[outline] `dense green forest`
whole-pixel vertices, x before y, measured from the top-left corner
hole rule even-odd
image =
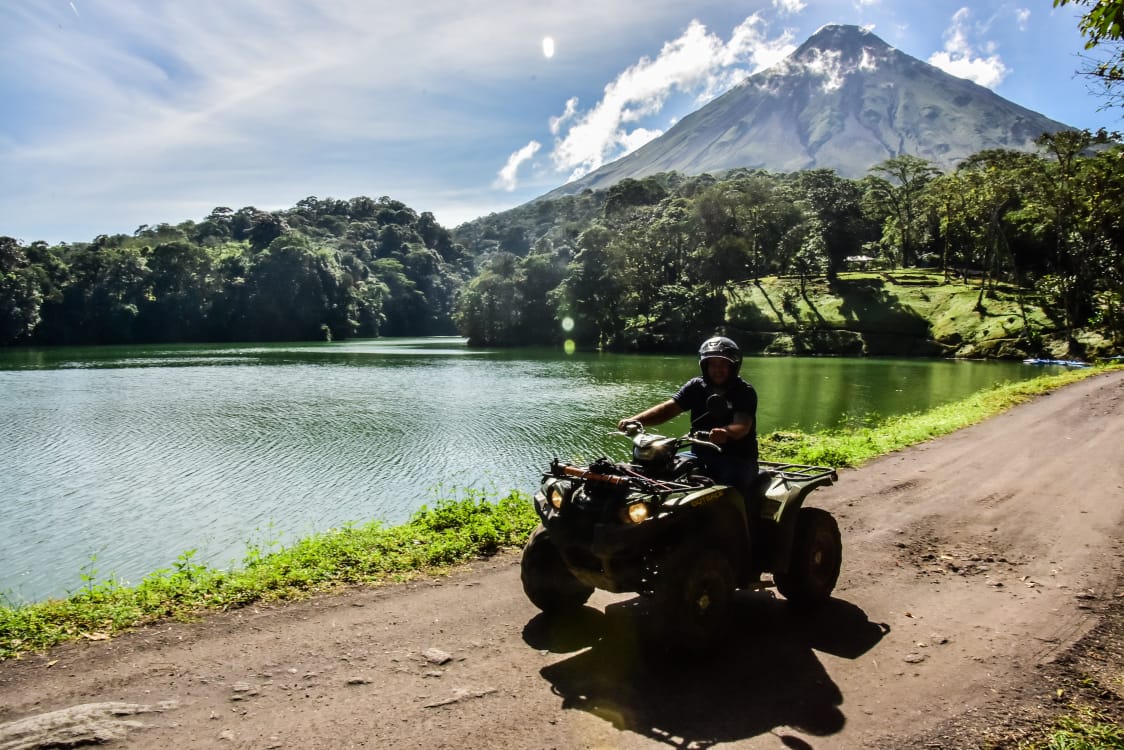
[[[451,309],[463,281],[472,274],[473,262],[428,212],[420,214],[392,198],[338,200],[309,197],[288,210],[271,212],[219,207],[202,221],[139,227],[133,235],[102,235],[87,243],[50,246],[38,241],[26,247],[9,237],[0,237],[0,342],[48,344],[220,341],[320,340],[355,336],[452,334]]]
[[[714,175],[661,174],[555,200],[541,200],[449,230],[393,198],[305,199],[289,210],[215,209],[201,221],[140,226],[132,235],[102,235],[87,243],[51,245],[0,236],[0,344],[66,344],[152,342],[306,340],[461,333],[475,345],[573,345],[580,348],[646,349],[681,348],[729,323],[732,300],[740,306],[738,320],[747,320],[745,284],[778,276],[795,278],[801,294],[813,279],[832,287],[846,268],[936,269],[949,281],[970,279],[977,285],[980,309],[1001,283],[1016,290],[1019,302],[1048,312],[1050,324],[1026,327],[1027,351],[1041,334],[1059,335],[1076,344],[1079,330],[1098,329],[1110,340],[1124,338],[1124,151],[1116,134],[1075,132],[1043,136],[1039,155],[997,150],[978,153],[946,175],[918,157],[900,156],[877,165],[860,181],[822,169],[785,174],[740,170]]]
[[[1044,337],[1058,337],[1080,355],[1079,332],[1095,328],[1112,346],[1124,329],[1124,153],[1117,134],[1068,132],[1042,136],[1039,154],[992,150],[976,154],[945,175],[924,159],[903,155],[874,166],[866,178],[851,181],[825,169],[782,174],[737,169],[722,175],[684,176],[672,173],[621,182],[609,189],[531,204],[457,227],[453,235],[476,259],[478,272],[461,294],[455,311],[459,330],[475,342],[485,344],[555,344],[569,338],[580,348],[684,348],[720,327],[747,320],[745,285],[778,276],[792,277],[797,296],[805,293],[808,281],[819,278],[842,295],[839,275],[845,268],[936,269],[949,281],[971,279],[977,290],[980,315],[1001,285],[1015,294],[1028,324],[1036,317],[1025,311],[1031,305],[1047,314],[1047,323],[1026,325],[1024,353],[1040,351]],[[777,318],[766,308],[758,318]]]

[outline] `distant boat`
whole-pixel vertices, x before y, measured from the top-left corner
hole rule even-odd
[[[1083,368],[1090,367],[1089,364],[1081,361],[1071,360],[1043,359],[1041,358],[1030,358],[1022,360],[1024,364],[1035,365],[1053,365],[1078,368]]]

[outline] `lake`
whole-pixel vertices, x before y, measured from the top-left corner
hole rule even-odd
[[[263,345],[194,345],[0,350],[0,509],[4,516],[0,558],[0,593],[10,604],[64,595],[83,587],[83,576],[137,582],[149,571],[170,567],[185,550],[197,550],[193,561],[223,568],[241,561],[249,543],[285,542],[352,521],[405,522],[420,506],[464,488],[532,491],[552,458],[625,457],[628,442],[607,435],[619,419],[666,398],[699,369],[695,357],[468,349],[459,337]],[[857,425],[878,417],[928,409],[998,383],[1033,378],[1054,370],[1007,362],[834,358],[749,358],[741,372],[760,392],[759,432]],[[687,431],[682,417],[660,430],[669,435]]]

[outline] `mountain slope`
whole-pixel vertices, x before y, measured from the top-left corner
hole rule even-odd
[[[542,197],[550,198],[609,186],[625,178],[639,178],[666,171],[697,174],[743,167],[785,172],[825,167],[852,178],[862,177],[872,165],[903,153],[925,158],[947,171],[968,156],[983,149],[1002,148],[1031,151],[1038,134],[1071,128],[1018,105],[977,84],[956,77],[892,47],[874,34],[853,25],[825,25],[784,61],[753,76],[685,118],[665,133],[637,150]]]

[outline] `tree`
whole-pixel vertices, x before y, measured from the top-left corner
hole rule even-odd
[[[6,344],[28,338],[40,320],[40,306],[43,300],[43,291],[38,278],[23,247],[15,238],[0,236],[0,344]]]
[[[1052,158],[1044,162],[1033,191],[1028,196],[1024,212],[1051,241],[1054,252],[1052,260],[1052,277],[1047,284],[1057,292],[1067,332],[1085,324],[1094,313],[1096,292],[1101,289],[1111,289],[1112,269],[1117,266],[1124,230],[1124,210],[1120,206],[1123,176],[1119,164],[1124,150],[1118,145],[1090,157],[1090,147],[1096,145],[1106,146],[1112,137],[1103,131],[1094,134],[1087,131],[1065,131],[1042,136],[1038,142]]]
[[[924,231],[922,222],[924,215],[922,198],[927,184],[940,173],[934,164],[922,158],[906,154],[883,161],[870,169],[871,174],[864,180],[867,199],[879,218],[883,219],[884,233],[884,239],[898,244],[903,267],[916,266],[918,259],[918,240]],[[886,237],[886,230],[890,230],[890,236]],[[892,220],[884,221],[887,216]]]
[[[655,205],[668,196],[668,192],[656,179],[651,177],[641,180],[637,180],[633,178],[625,178],[611,186],[608,190],[604,211],[606,218],[621,214],[631,208]]]
[[[1087,39],[1085,50],[1093,50],[1099,48],[1106,52],[1106,56],[1101,60],[1091,59],[1089,67],[1083,73],[1101,82],[1104,88],[1103,93],[1110,103],[1118,99],[1124,105],[1124,96],[1121,92],[1121,85],[1124,81],[1124,0],[1054,0],[1054,8],[1072,4],[1088,8],[1077,26]]]
[[[515,275],[517,263],[516,256],[509,253],[499,253],[493,257],[485,270],[470,282],[460,298],[454,318],[461,333],[468,338],[471,345],[510,345],[518,343],[518,331],[521,321],[522,307],[517,301],[518,293]]]
[[[246,281],[249,291],[247,315],[254,337],[259,340],[319,340],[346,337],[350,332],[348,323],[351,304],[350,291],[342,282],[342,272],[336,259],[330,252],[314,249],[304,237],[288,235],[278,238],[265,250],[255,257]]]
[[[614,234],[602,224],[594,224],[579,237],[579,250],[571,264],[566,278],[556,293],[557,305],[560,317],[569,318],[573,325],[571,336],[581,346],[598,347],[608,342],[614,333],[620,330],[620,313],[619,304],[622,290],[621,273],[611,266],[610,244]]]
[[[750,277],[757,279],[760,275],[779,270],[777,249],[787,231],[803,220],[801,209],[795,205],[789,192],[782,189],[777,179],[758,174],[722,181],[701,192],[694,202],[699,224],[703,246],[698,249],[699,279],[716,289],[731,281]]]
[[[1020,188],[1024,181],[1020,170],[1030,168],[1039,163],[1037,158],[1016,152],[996,149],[983,151],[973,155],[960,164],[956,171],[955,189],[962,198],[958,205],[962,213],[958,216],[966,228],[966,234],[974,250],[973,263],[982,273],[976,307],[977,311],[984,312],[984,293],[990,281],[992,287],[1006,265],[1013,269],[1013,258],[1006,229],[1006,212],[1018,207],[1020,199]]]
[[[131,245],[123,245],[114,237],[100,236],[95,242],[74,251],[70,263],[71,279],[57,308],[51,310],[62,318],[48,327],[63,334],[63,340],[51,343],[91,343],[96,344],[131,343],[137,340],[136,325],[142,304],[151,297],[150,272],[141,249]]]
[[[284,234],[289,228],[284,219],[277,214],[265,212],[257,212],[251,216],[251,224],[248,230],[247,238],[249,239],[251,247],[256,251],[264,250],[275,240]]]
[[[142,303],[140,314],[140,338],[146,341],[161,341],[170,342],[199,340],[203,335],[206,311],[209,296],[210,257],[201,246],[182,241],[159,244],[149,252],[147,260],[151,275],[151,296]]]
[[[428,335],[432,333],[432,313],[427,299],[416,283],[410,279],[402,262],[394,258],[381,258],[372,262],[370,266],[372,274],[387,290],[383,306],[385,322],[380,335],[392,336],[415,335]]]
[[[819,237],[805,242],[798,256],[802,258],[800,274],[809,273],[820,264],[812,259],[822,257],[826,262],[825,271],[828,279],[834,279],[842,268],[847,257],[858,253],[868,232],[861,206],[862,190],[857,182],[838,176],[832,169],[815,169],[799,173],[795,181],[794,190],[807,216],[812,220],[807,227],[810,232],[819,233]]]

